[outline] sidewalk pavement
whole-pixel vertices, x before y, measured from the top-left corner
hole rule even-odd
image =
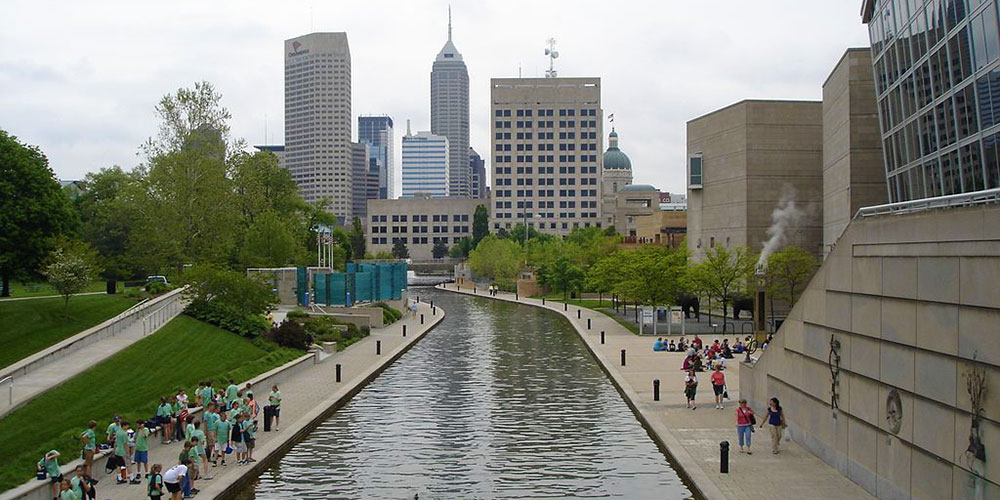
[[[627,396],[633,398],[636,409],[649,430],[668,448],[672,460],[707,498],[770,500],[785,500],[789,498],[832,499],[859,499],[874,498],[862,488],[793,441],[781,442],[781,452],[776,455],[770,452],[770,438],[767,429],[758,429],[753,435],[752,455],[739,453],[735,410],[739,396],[740,359],[726,360],[726,378],[730,399],[725,401],[723,410],[714,409],[714,397],[708,372],[700,372],[696,411],[687,409],[683,392],[685,373],[681,369],[685,353],[652,352],[655,336],[636,336],[608,316],[583,308],[577,320],[577,306],[570,305],[565,313],[561,302],[547,301],[544,307],[538,299],[520,298],[519,303],[541,306],[563,314],[574,325],[584,341]],[[720,441],[730,442],[730,473],[720,474]],[[660,401],[653,401],[653,379],[660,379]],[[707,344],[723,335],[699,334]],[[497,299],[514,301],[514,294],[501,292]],[[626,349],[626,366],[620,366],[621,349]],[[754,408],[759,422],[766,408]],[[600,345],[600,333],[605,330],[605,345]],[[795,408],[786,408],[788,415],[794,415]],[[472,294],[472,289],[461,289],[461,293]],[[456,291],[454,283],[444,289]],[[479,292],[478,296],[489,297],[487,292]],[[728,334],[731,344],[736,335]],[[592,328],[587,329],[588,317]]]
[[[143,319],[158,313],[159,306],[151,309],[137,319],[123,318],[119,321],[131,321],[131,324],[118,333],[104,338],[69,352],[59,359],[33,369],[26,374],[14,376],[12,391],[1,391],[0,396],[4,392],[8,392],[7,397],[0,398],[0,418],[51,388],[61,384],[157,330],[183,311],[183,307],[170,308],[159,315],[157,321],[150,324],[148,329]],[[62,342],[73,341],[72,337]]]
[[[278,453],[308,434],[314,421],[318,420],[363,387],[373,376],[418,340],[445,316],[444,310],[437,307],[435,315],[428,304],[420,303],[417,316],[409,315],[389,326],[372,330],[370,335],[362,340],[308,368],[296,373],[279,385],[282,395],[280,431],[264,432],[262,419],[256,435],[254,458],[259,461],[249,466],[239,466],[231,454],[227,467],[209,467],[210,480],[199,479],[194,486],[201,491],[196,498],[215,498],[242,479],[255,478],[266,467],[265,456]],[[103,460],[95,465],[96,477],[101,481],[98,486],[100,499],[129,500],[148,500],[145,485],[116,485],[111,476],[103,474]],[[151,446],[149,464],[161,463],[165,471],[177,463],[182,443],[175,442],[168,445]],[[335,383],[336,364],[342,365],[342,383]],[[255,393],[263,397],[271,388],[255,387]],[[376,355],[376,341],[381,341],[381,355]],[[407,326],[407,337],[402,337],[402,324]],[[419,313],[425,316],[424,325],[420,324]],[[152,437],[151,441],[159,442],[159,437]]]

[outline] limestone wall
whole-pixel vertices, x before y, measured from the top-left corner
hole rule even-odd
[[[793,438],[879,498],[1000,499],[1000,286],[1000,206],[928,211],[924,213],[875,217],[852,221],[766,351],[741,380],[741,392],[760,410],[770,396],[781,398]],[[985,373],[987,388],[980,436],[985,447],[986,461],[975,460],[968,452],[972,413],[967,383],[973,369]],[[839,343],[839,349],[831,349],[831,338]]]

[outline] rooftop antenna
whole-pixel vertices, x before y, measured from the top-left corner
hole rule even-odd
[[[407,136],[411,136],[412,134],[411,135],[410,119],[407,119],[407,130],[406,134]]]
[[[519,61],[518,70],[518,78],[522,78],[522,66],[520,62]]]
[[[448,40],[451,41],[452,39],[452,24],[451,7],[449,3],[448,12]]]
[[[555,49],[556,41],[554,38],[550,38],[547,40],[548,48],[545,49],[544,54],[549,57],[550,61],[550,66],[548,70],[546,70],[545,75],[546,78],[556,78],[558,74],[554,67],[554,60],[559,57],[559,53]]]

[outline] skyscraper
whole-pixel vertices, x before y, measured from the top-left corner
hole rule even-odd
[[[541,232],[563,235],[578,227],[601,226],[601,182],[602,120],[600,78],[496,78],[491,81],[492,122],[491,131],[491,150],[495,156],[492,165],[492,230],[509,229],[518,224],[525,223]]]
[[[431,75],[431,133],[448,137],[450,147],[449,170],[450,194],[453,196],[466,197],[470,196],[469,163],[468,151],[469,145],[469,78],[466,66],[461,55],[452,42],[451,22],[449,9],[448,39],[433,63]]]
[[[482,199],[486,197],[486,179],[485,160],[470,146],[469,153],[470,198]]]
[[[366,220],[367,211],[369,164],[370,166],[371,150],[369,144],[365,142],[350,142],[351,149],[352,185],[352,206],[351,217],[359,217],[362,221]]]
[[[449,159],[449,141],[446,137],[423,131],[413,135],[408,132],[402,139],[402,197],[449,197],[449,180],[450,176]]]
[[[285,149],[284,164],[298,185],[300,193],[307,202],[325,198],[329,200],[328,210],[343,221],[351,216],[353,208],[352,200],[353,178],[351,155],[351,61],[346,33],[313,33],[284,41],[285,83]]]
[[[364,142],[370,145],[372,156],[378,164],[378,199],[391,199],[395,197],[394,185],[395,181],[394,162],[394,143],[393,120],[388,116],[358,116],[359,135],[359,142]]]

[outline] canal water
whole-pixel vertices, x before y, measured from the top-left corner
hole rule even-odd
[[[240,499],[302,499],[369,498],[392,499],[553,498],[691,499],[691,494],[562,316],[541,309],[427,289],[414,289],[424,299],[432,299],[448,312],[444,321],[241,493]]]

